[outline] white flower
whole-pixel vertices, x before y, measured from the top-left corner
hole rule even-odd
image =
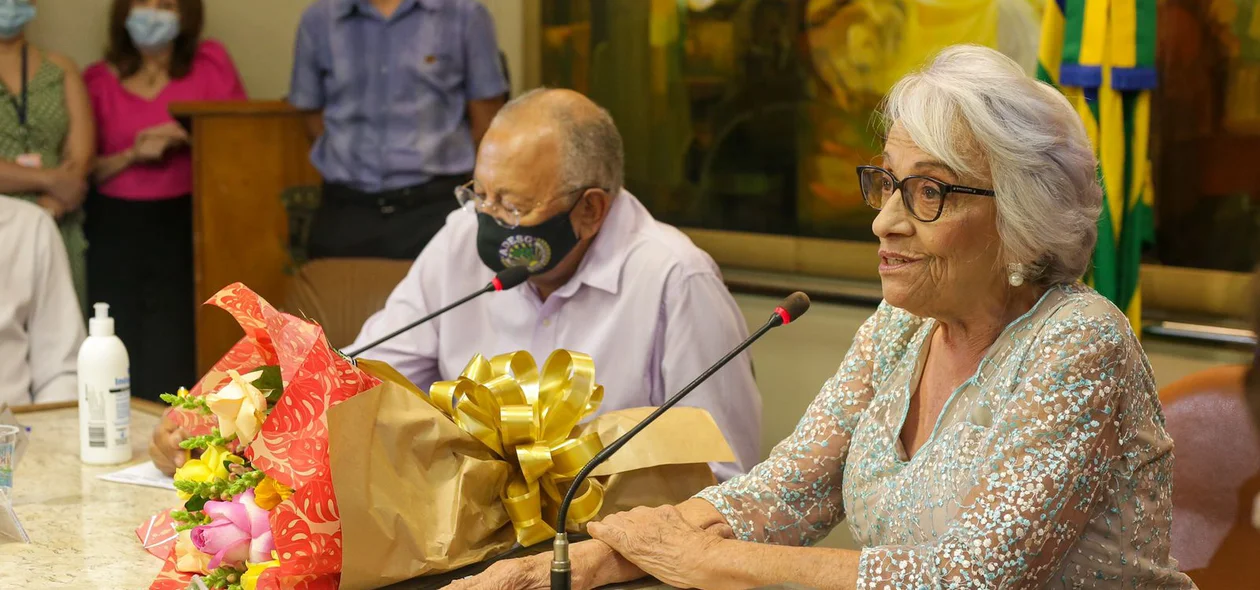
[[[206,396],[206,404],[218,419],[220,432],[223,437],[230,438],[234,435],[245,445],[250,444],[258,434],[265,416],[267,400],[260,390],[252,384],[263,374],[261,370],[241,376],[234,370],[229,370],[228,374],[231,380],[218,391]]]

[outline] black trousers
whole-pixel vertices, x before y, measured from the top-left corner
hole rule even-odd
[[[131,201],[109,197],[94,192],[87,198],[85,230],[89,246],[87,254],[89,302],[107,302],[115,322],[116,333],[127,347],[130,358],[132,396],[157,401],[161,393],[173,393],[180,387],[192,387],[196,381],[195,338],[195,313],[198,303],[195,299],[193,274],[192,200],[190,196],[157,201]]]
[[[366,193],[343,185],[326,182],[323,187],[320,207],[312,223],[308,247],[310,258],[365,257],[414,260],[444,224],[447,215],[459,207],[453,191],[471,177],[467,174],[436,177],[425,184],[377,193]]]

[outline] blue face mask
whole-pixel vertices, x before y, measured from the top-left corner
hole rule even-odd
[[[172,11],[147,8],[133,8],[127,18],[125,26],[133,42],[137,48],[143,51],[164,47],[174,41],[180,33],[180,22],[179,15]]]
[[[27,0],[0,0],[0,38],[10,39],[20,34],[24,28],[36,15],[36,8]]]

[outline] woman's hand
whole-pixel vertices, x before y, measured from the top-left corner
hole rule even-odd
[[[186,130],[176,122],[170,120],[169,122],[147,128],[139,132],[138,136],[142,136],[161,137],[173,140],[176,143],[186,143],[188,138]]]
[[[59,221],[68,212],[66,207],[61,202],[54,198],[47,195],[40,195],[37,200],[37,205],[46,211],[53,219]]]
[[[182,466],[188,457],[188,452],[178,445],[189,436],[172,418],[172,412],[168,411],[163,417],[159,425],[154,429],[149,448],[150,457],[159,470],[168,475],[173,475],[178,467]]]
[[[82,203],[86,195],[87,187],[87,181],[71,162],[64,162],[56,168],[44,170],[46,177],[45,188],[45,194],[59,202],[67,212],[76,210]]]
[[[134,162],[147,163],[160,161],[164,156],[170,144],[171,140],[163,137],[155,136],[142,136],[138,135],[130,151]]]
[[[186,143],[188,138],[186,131],[174,121],[147,128],[137,133],[132,149],[135,160],[139,162],[156,162],[164,158],[167,151],[172,148]]]
[[[610,515],[602,520],[588,524],[588,532],[594,538],[605,543],[623,557],[648,574],[665,583],[682,588],[697,587],[694,582],[698,564],[713,558],[718,544],[733,536],[728,526],[722,525],[705,530],[689,523],[675,505],[653,508],[640,507],[627,512]]]

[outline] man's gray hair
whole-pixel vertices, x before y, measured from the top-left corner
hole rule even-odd
[[[901,79],[891,90],[881,110],[885,126],[900,125],[918,147],[962,175],[974,178],[991,178],[996,195],[997,226],[1004,250],[1003,263],[1023,263],[1029,279],[1046,286],[1077,281],[1087,270],[1097,238],[1097,222],[1102,206],[1102,190],[1097,180],[1095,155],[1080,116],[1057,89],[1029,77],[1015,62],[995,50],[973,45],[960,45],[944,49],[926,67]]]
[[[601,188],[615,197],[624,185],[624,151],[622,138],[611,116],[607,110],[591,102],[591,108],[574,107],[571,100],[547,100],[550,89],[541,87],[529,91],[510,101],[497,113],[499,117],[510,116],[518,109],[539,101],[549,119],[555,122],[561,135],[561,163],[560,180],[563,191],[576,191],[589,188]]]

